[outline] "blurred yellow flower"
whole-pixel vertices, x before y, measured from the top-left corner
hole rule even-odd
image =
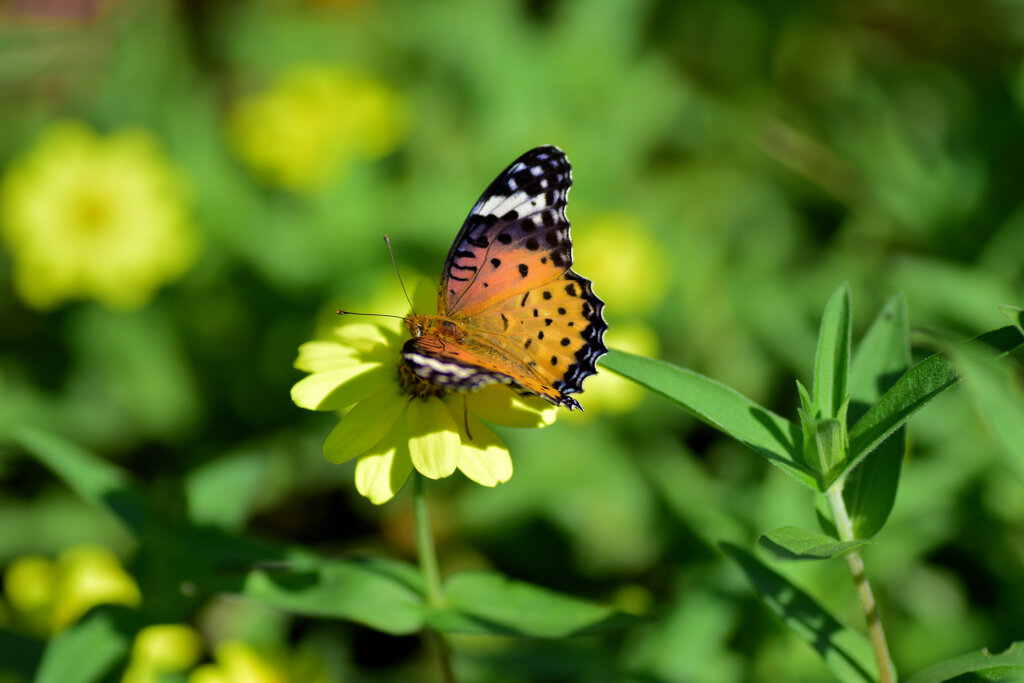
[[[406,104],[400,95],[378,79],[354,69],[327,65],[300,65],[283,72],[267,90],[241,99],[233,108],[227,122],[229,139],[238,156],[268,183],[299,192],[313,191],[357,160],[383,157],[393,151],[404,136],[407,126]]]
[[[186,193],[182,178],[167,160],[154,137],[144,130],[125,130],[103,138],[78,122],[61,122],[48,128],[33,148],[12,163],[0,181],[0,232],[14,260],[14,283],[25,302],[38,309],[48,309],[68,299],[95,298],[112,307],[129,308],[145,305],[159,286],[180,276],[193,263],[196,252],[195,234],[186,211]]]
[[[136,608],[141,602],[141,594],[135,581],[124,569],[114,554],[99,546],[81,545],[67,549],[54,561],[44,557],[31,555],[16,559],[8,566],[4,576],[5,593],[13,610],[30,629],[40,634],[59,632],[79,619],[90,609],[100,604],[118,604]]]
[[[49,558],[36,555],[27,555],[16,559],[9,564],[4,573],[4,592],[12,609],[29,630],[35,633],[44,634],[49,632],[50,616],[54,599],[57,576],[56,563]]]
[[[601,285],[600,290],[609,310],[619,311],[627,315],[641,316],[656,309],[667,293],[670,277],[668,256],[664,246],[658,243],[647,224],[638,217],[624,213],[604,213],[586,221],[586,229],[574,236],[575,261],[587,264],[587,273]],[[611,244],[616,245],[612,250],[607,246]]]
[[[416,383],[418,378],[404,370],[399,351],[408,334],[398,319],[381,324],[358,323],[336,326],[330,339],[304,343],[294,366],[310,374],[292,387],[292,400],[305,409],[347,411],[323,444],[326,458],[338,464],[359,456],[354,475],[358,492],[376,504],[387,502],[399,491],[414,468],[429,478],[444,478],[458,470],[480,485],[494,486],[512,477],[512,461],[506,445],[478,419],[513,427],[542,427],[554,422],[558,408],[537,397],[523,397],[504,385],[491,385],[470,393],[442,393]],[[428,293],[437,291],[429,285],[418,287],[415,298],[417,311],[431,311],[436,302]]]
[[[290,653],[267,653],[259,651],[251,645],[238,641],[225,641],[216,648],[215,663],[200,666],[189,675],[186,683],[325,683],[328,679],[326,669],[321,659],[304,652]]]
[[[139,631],[133,644],[130,663],[122,678],[122,683],[159,683],[163,674],[184,671],[197,664],[202,652],[202,640],[200,635],[193,627],[183,624],[159,624],[146,627]]]

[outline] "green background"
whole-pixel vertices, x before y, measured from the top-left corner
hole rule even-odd
[[[340,307],[359,309],[398,298],[398,285],[380,235],[390,234],[402,269],[437,277],[453,236],[479,193],[500,169],[533,145],[558,144],[573,162],[575,182],[569,205],[580,270],[607,301],[612,346],[616,325],[650,329],[665,360],[702,372],[795,420],[798,378],[809,384],[820,312],[836,284],[850,282],[856,340],[891,293],[906,294],[914,342],[964,338],[1005,324],[997,305],[1024,303],[1024,5],[1010,0],[858,2],[749,1],[353,2],[146,2],[109,5],[87,21],[28,18],[9,2],[0,32],[0,166],[24,152],[53,119],[76,118],[107,134],[127,126],[149,128],[191,183],[191,213],[203,241],[198,263],[141,310],[120,313],[86,301],[39,313],[21,303],[10,281],[11,254],[0,250],[0,428],[29,423],[55,432],[128,469],[157,497],[174,503],[187,487],[199,487],[205,522],[329,554],[364,552],[413,557],[408,491],[379,508],[354,493],[351,465],[329,466],[319,448],[336,417],[302,411],[289,401],[296,349]],[[815,528],[813,496],[749,451],[653,396],[622,412],[592,410],[543,430],[502,430],[517,469],[512,481],[490,491],[457,476],[429,486],[443,570],[490,566],[518,579],[655,615],[648,624],[614,634],[558,641],[455,638],[456,666],[466,681],[820,681],[826,674],[812,649],[789,633],[755,598],[739,570],[717,550],[720,540],[751,548],[760,532],[787,524]],[[1024,635],[1024,465],[994,439],[970,393],[957,389],[932,403],[910,423],[908,452],[892,519],[864,553],[898,670],[909,674],[937,660],[986,647],[997,652]],[[358,67],[397,92],[407,105],[409,127],[384,159],[359,159],[315,190],[297,194],[263,182],[231,151],[225,128],[233,104],[292,65],[309,63]],[[102,512],[89,507],[23,452],[0,453],[0,565],[29,552],[52,554],[76,542],[95,541],[119,550],[131,569],[136,547]],[[429,650],[419,636],[393,637],[347,623],[256,614],[242,619],[251,638],[312,647],[328,660],[337,681],[426,679],[434,674]],[[841,562],[776,566],[848,624],[861,628],[852,586]],[[636,270],[636,292],[603,290],[602,278],[622,282],[614,254],[653,239],[658,257]],[[588,225],[611,220],[599,243],[587,243]],[[183,616],[208,624],[203,609]]]

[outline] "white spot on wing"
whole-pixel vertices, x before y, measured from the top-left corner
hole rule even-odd
[[[507,210],[520,205],[528,201],[531,197],[527,193],[520,191],[510,196],[500,195],[493,195],[485,199],[474,208],[473,213],[477,215],[484,216],[491,214],[500,216],[507,212]]]

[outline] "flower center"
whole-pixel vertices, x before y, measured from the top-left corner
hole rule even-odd
[[[72,211],[74,221],[73,225],[80,233],[93,234],[103,231],[109,224],[111,215],[111,207],[108,198],[89,192],[82,192],[75,199]]]

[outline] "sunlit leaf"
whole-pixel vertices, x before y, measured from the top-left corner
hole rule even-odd
[[[958,377],[952,363],[941,354],[935,354],[922,361],[903,374],[879,400],[850,430],[850,458],[845,467],[844,472],[855,466],[868,453],[908,420],[910,416],[938,395],[956,383]],[[1024,343],[1024,335],[1015,327],[1008,326],[981,335],[974,340],[999,352],[1009,351]],[[844,473],[839,472],[836,478]]]
[[[771,462],[810,488],[818,490],[816,478],[799,462],[802,455],[802,439],[799,428],[788,420],[760,406],[731,388],[692,371],[674,366],[668,363],[615,350],[611,350],[600,362],[605,367],[670,399],[701,420],[759,452]]]
[[[770,569],[751,554],[735,545],[723,543],[720,548],[737,562],[765,604],[798,636],[816,650],[833,676],[845,683],[874,683],[877,679],[877,669],[870,644],[865,636],[844,626],[814,599],[792,584],[784,577]]]
[[[126,659],[135,633],[138,629],[137,616],[124,608],[114,607],[101,607],[94,610],[81,620],[56,636],[49,642],[35,678],[35,683],[89,683],[102,680],[112,671],[115,665]]]
[[[841,555],[850,550],[865,544],[868,541],[859,540],[842,542],[823,534],[790,526],[785,526],[765,533],[759,539],[760,546],[780,560],[806,560],[827,559]]]
[[[248,574],[241,589],[242,594],[274,608],[301,615],[350,620],[390,634],[408,634],[420,630],[424,622],[424,615],[422,579],[417,569],[408,564],[383,558],[366,558],[302,563],[253,569]]]
[[[1016,642],[1000,654],[992,654],[985,650],[954,658],[932,665],[906,679],[906,683],[941,683],[945,681],[1006,681],[1010,680],[1019,681],[1024,675],[1024,643]]]
[[[25,427],[12,432],[12,439],[48,467],[84,500],[91,504],[108,510],[131,530],[137,533],[145,526],[145,496],[133,487],[126,473],[82,448],[60,437],[34,428]]]
[[[905,297],[898,293],[887,302],[859,343],[853,356],[850,390],[851,401],[848,418],[853,423],[889,389],[910,365],[909,331]],[[843,497],[857,538],[870,538],[880,530],[888,518],[894,503],[906,444],[906,426],[896,430],[865,457],[858,467],[849,472],[843,490]]]
[[[523,582],[512,580],[493,572],[474,571],[455,574],[446,581],[444,588],[445,606],[430,616],[430,625],[441,631],[455,633],[558,638],[626,628],[644,622],[641,618],[614,609]]]
[[[815,418],[838,418],[841,405],[846,401],[850,369],[852,308],[850,288],[847,282],[836,289],[826,305],[821,322],[815,359],[814,380],[812,390]]]

